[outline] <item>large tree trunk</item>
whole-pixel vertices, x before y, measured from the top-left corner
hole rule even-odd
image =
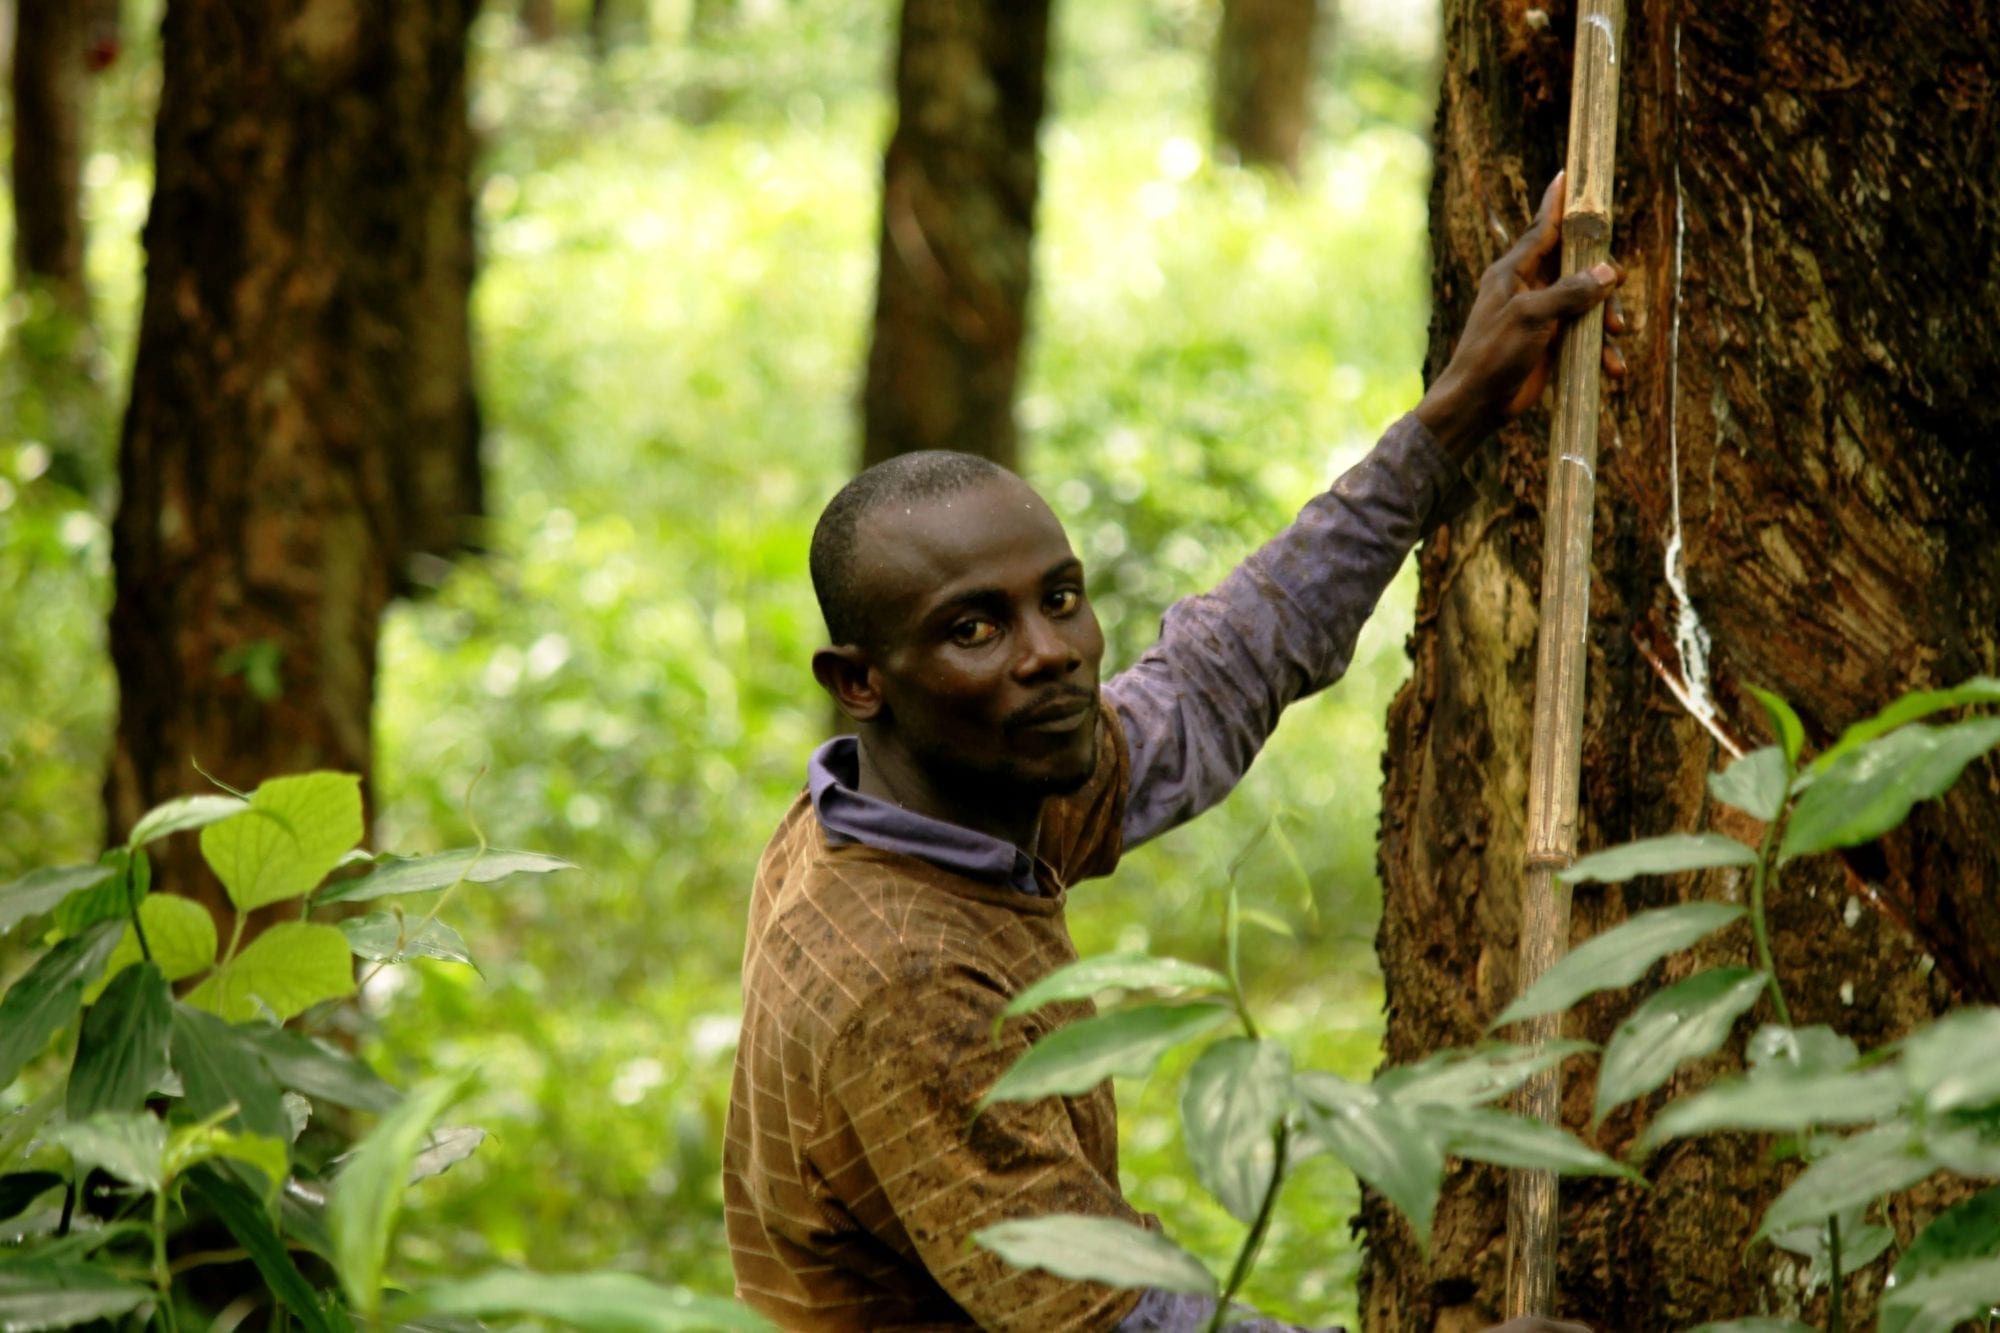
[[[122,494],[113,532],[117,590],[110,635],[122,709],[107,794],[114,837],[151,803],[205,787],[195,761],[237,786],[317,766],[369,773],[377,627],[387,601],[411,579],[413,559],[458,548],[481,505],[466,306],[472,266],[464,43],[474,1],[318,0],[287,7],[170,0],[163,25],[156,192],[146,229],[147,285],[120,465]],[[188,845],[163,869],[173,888],[217,902]]]
[[[1016,461],[1014,407],[1030,280],[1033,218],[1038,188],[1037,134],[1043,110],[1049,0],[904,0],[897,65],[898,124],[886,153],[877,306],[864,395],[864,465],[923,448],[978,453],[1012,467]]]
[[[1244,165],[1273,167],[1297,177],[1310,120],[1311,91],[1320,0],[1223,0],[1215,50],[1212,116],[1217,147]]]
[[[1991,166],[2000,141],[2000,25],[1980,0],[1916,0],[1906,6],[1633,0],[1627,22],[1615,250],[1633,266],[1624,299],[1639,320],[1630,385],[1607,401],[1601,439],[1580,838],[1584,850],[1719,819],[1703,788],[1719,750],[1649,667],[1649,653],[1675,667],[1674,599],[1664,574],[1672,539],[1682,538],[1686,588],[1712,642],[1706,680],[1725,726],[1760,742],[1769,732],[1744,686],[1765,685],[1794,701],[1816,746],[1906,688],[1952,681],[2000,666],[2000,399],[2000,332],[1978,314],[2000,301],[2000,192]],[[1475,467],[1482,498],[1425,546],[1410,680],[1391,715],[1382,826],[1389,1061],[1475,1040],[1514,990],[1548,418],[1536,412],[1505,433]],[[1775,958],[1797,1023],[1832,1023],[1872,1048],[1953,1001],[2000,999],[2000,763],[1987,760],[1903,830],[1853,859],[1880,905],[1831,857],[1789,867],[1773,904]],[[1765,1139],[1717,1135],[1669,1148],[1646,1168],[1655,1188],[1564,1182],[1558,1312],[1604,1329],[1662,1330],[1759,1312],[1825,1319],[1826,1294],[1801,1302],[1802,1272],[1790,1256],[1748,1242],[1762,1210],[1797,1166],[1768,1162]],[[1488,265],[1562,161],[1574,10],[1537,25],[1508,0],[1445,0],[1446,52],[1432,211],[1437,305],[1428,368],[1436,374]],[[1370,1330],[1469,1329],[1495,1321],[1503,1296],[1505,1195],[1498,1172],[1454,1167],[1427,1258],[1379,1198],[1367,1203],[1363,1317]],[[1652,905],[1743,894],[1726,874],[1577,891],[1573,943]],[[1666,1096],[1702,1085],[1735,1060],[1727,1056],[1685,1068],[1665,1090],[1609,1118],[1597,1144],[1622,1154]],[[1629,992],[1588,1001],[1568,1023],[1569,1034],[1602,1042],[1635,998]],[[1568,1068],[1565,1123],[1586,1126],[1594,1063],[1579,1058]],[[1863,1327],[1882,1282],[1880,1265],[1848,1282],[1850,1326]],[[1919,1191],[1889,1211],[1904,1242],[1940,1196]],[[1703,963],[1748,957],[1747,931],[1704,945]]]
[[[77,0],[19,0],[11,82],[13,113],[12,187],[14,207],[14,269],[16,286],[44,285],[72,314],[82,314],[88,305],[84,266],[85,237],[80,208],[80,181],[89,15]]]

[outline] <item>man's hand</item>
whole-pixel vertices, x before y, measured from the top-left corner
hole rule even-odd
[[[1485,436],[1538,401],[1553,368],[1558,333],[1564,323],[1609,298],[1605,321],[1608,334],[1622,333],[1627,326],[1614,291],[1626,276],[1619,266],[1606,262],[1557,280],[1565,189],[1564,176],[1559,173],[1547,188],[1534,221],[1513,247],[1482,274],[1476,299],[1451,360],[1414,412],[1452,457],[1462,461]],[[1606,374],[1622,379],[1626,368],[1621,352],[1607,340],[1602,360]]]

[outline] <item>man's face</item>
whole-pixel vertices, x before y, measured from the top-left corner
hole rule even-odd
[[[1076,790],[1095,768],[1098,672],[1105,642],[1085,594],[1082,569],[1057,518],[1026,484],[1013,477],[998,477],[947,496],[882,506],[864,517],[857,532],[858,572],[879,638],[869,656],[882,700],[875,740],[903,751],[936,787],[970,797],[1054,795]]]

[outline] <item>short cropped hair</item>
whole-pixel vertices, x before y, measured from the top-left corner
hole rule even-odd
[[[880,636],[874,608],[868,601],[856,577],[857,535],[861,520],[883,505],[947,497],[999,477],[1013,477],[1009,470],[983,457],[961,452],[930,450],[900,454],[866,469],[846,484],[828,503],[819,518],[812,537],[809,556],[811,578],[831,644],[875,647]]]

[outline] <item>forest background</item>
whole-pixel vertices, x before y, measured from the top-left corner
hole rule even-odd
[[[567,856],[580,871],[512,882],[453,909],[481,972],[433,962],[382,972],[364,998],[364,1049],[398,1083],[476,1067],[481,1089],[456,1115],[491,1132],[477,1156],[424,1187],[400,1257],[410,1272],[462,1273],[498,1260],[549,1270],[609,1265],[724,1294],[718,1150],[738,1008],[736,973],[750,870],[828,718],[804,665],[821,632],[803,567],[817,508],[854,466],[857,394],[867,342],[896,6],[881,0],[767,0],[723,8],[656,1],[600,62],[565,11],[555,41],[526,42],[514,13],[491,8],[473,28],[479,266],[474,313],[490,511],[483,546],[388,621],[378,699],[375,846],[413,852],[467,842],[466,793],[490,839]],[[1301,181],[1216,165],[1207,127],[1215,7],[1195,0],[1097,0],[1056,8],[1021,425],[1025,471],[1053,500],[1088,563],[1115,670],[1147,644],[1168,601],[1208,585],[1372,442],[1418,396],[1427,309],[1425,211],[1438,24],[1435,5],[1346,0],[1321,52]],[[87,387],[52,395],[39,373],[50,312],[18,294],[8,302],[0,385],[0,878],[94,854],[116,690],[106,653],[111,457],[137,323],[158,69],[155,6],[128,8],[126,56],[96,81],[84,182],[96,335]],[[1234,867],[1254,920],[1247,965],[1272,1028],[1314,1065],[1364,1079],[1381,1060],[1375,843],[1384,714],[1406,669],[1412,583],[1407,570],[1370,626],[1345,684],[1293,713],[1242,789],[1218,812],[1131,857],[1114,878],[1079,895],[1071,919],[1083,953],[1130,946],[1213,960],[1220,888]],[[1355,1319],[1352,1178],[1323,1158],[1295,1180],[1247,1297],[1270,1312],[1316,1322]],[[1175,1063],[1121,1091],[1127,1191],[1191,1249],[1225,1253],[1238,1228],[1193,1185],[1175,1128]]]

